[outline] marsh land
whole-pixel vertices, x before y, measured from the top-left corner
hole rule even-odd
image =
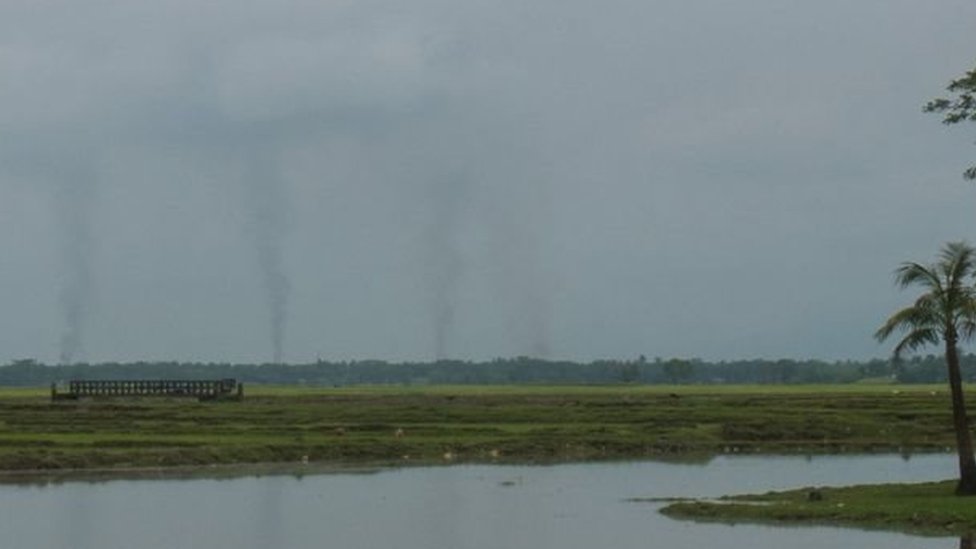
[[[94,399],[77,402],[51,402],[42,388],[0,390],[0,471],[145,468],[213,464],[302,463],[560,462],[750,453],[805,454],[880,452],[945,452],[954,446],[948,396],[941,386],[845,385],[813,386],[461,386],[318,388],[249,386],[243,402],[202,403],[186,399]]]
[[[976,531],[976,501],[968,497],[959,497],[954,494],[955,481],[925,483],[862,485],[839,487],[810,487],[760,494],[727,496],[714,500],[691,500],[672,502],[661,510],[664,514],[677,518],[730,523],[828,524],[904,531],[923,534],[940,535],[952,534],[969,535]]]

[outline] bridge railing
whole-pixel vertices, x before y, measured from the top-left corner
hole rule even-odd
[[[51,400],[76,400],[82,398],[117,397],[195,397],[201,400],[229,399],[234,398],[239,399],[243,398],[243,384],[233,379],[201,380],[182,380],[157,379],[153,380],[72,380],[68,382],[66,392],[59,391],[56,383],[51,385]]]

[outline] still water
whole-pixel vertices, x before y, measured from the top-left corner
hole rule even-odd
[[[865,548],[946,549],[959,547],[959,540],[821,527],[781,528],[767,526],[699,524],[672,520],[657,514],[657,504],[627,502],[634,497],[708,496],[815,485],[935,480],[952,477],[955,463],[951,455],[928,455],[904,459],[898,456],[790,457],[722,457],[698,464],[643,462],[530,466],[461,466],[391,469],[374,472],[246,477],[232,479],[143,480],[0,486],[0,547],[68,549],[263,549],[268,548],[395,549],[586,549],[815,548],[854,547]]]

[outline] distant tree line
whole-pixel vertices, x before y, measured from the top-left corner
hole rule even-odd
[[[443,360],[434,362],[391,362],[372,360],[333,362],[321,361],[304,364],[253,364],[150,362],[47,365],[30,359],[18,360],[0,367],[0,386],[39,386],[76,379],[202,379],[233,378],[245,382],[271,384],[298,384],[328,386],[375,384],[421,385],[428,384],[785,384],[850,383],[864,381],[915,383],[946,382],[945,365],[941,356],[929,355],[900,360],[839,361],[801,360],[746,360],[709,362],[698,359],[667,359],[599,360],[585,363],[520,357],[478,361]],[[976,355],[970,354],[960,357],[964,378],[968,381],[976,381]]]

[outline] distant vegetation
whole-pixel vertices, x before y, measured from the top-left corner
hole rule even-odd
[[[317,386],[341,386],[375,384],[413,385],[444,384],[797,384],[852,383],[856,382],[945,383],[946,370],[942,356],[929,355],[900,360],[843,361],[830,362],[815,360],[747,360],[712,362],[695,359],[666,359],[602,360],[590,362],[550,361],[524,357],[477,362],[446,360],[434,362],[409,362],[397,363],[373,360],[300,364],[258,364],[151,362],[48,365],[32,360],[19,360],[0,367],[0,386],[40,386],[72,379],[114,379],[169,378],[192,379],[235,378],[243,382],[271,384],[301,384]],[[976,381],[976,355],[968,354],[960,357],[963,376],[966,381]]]

